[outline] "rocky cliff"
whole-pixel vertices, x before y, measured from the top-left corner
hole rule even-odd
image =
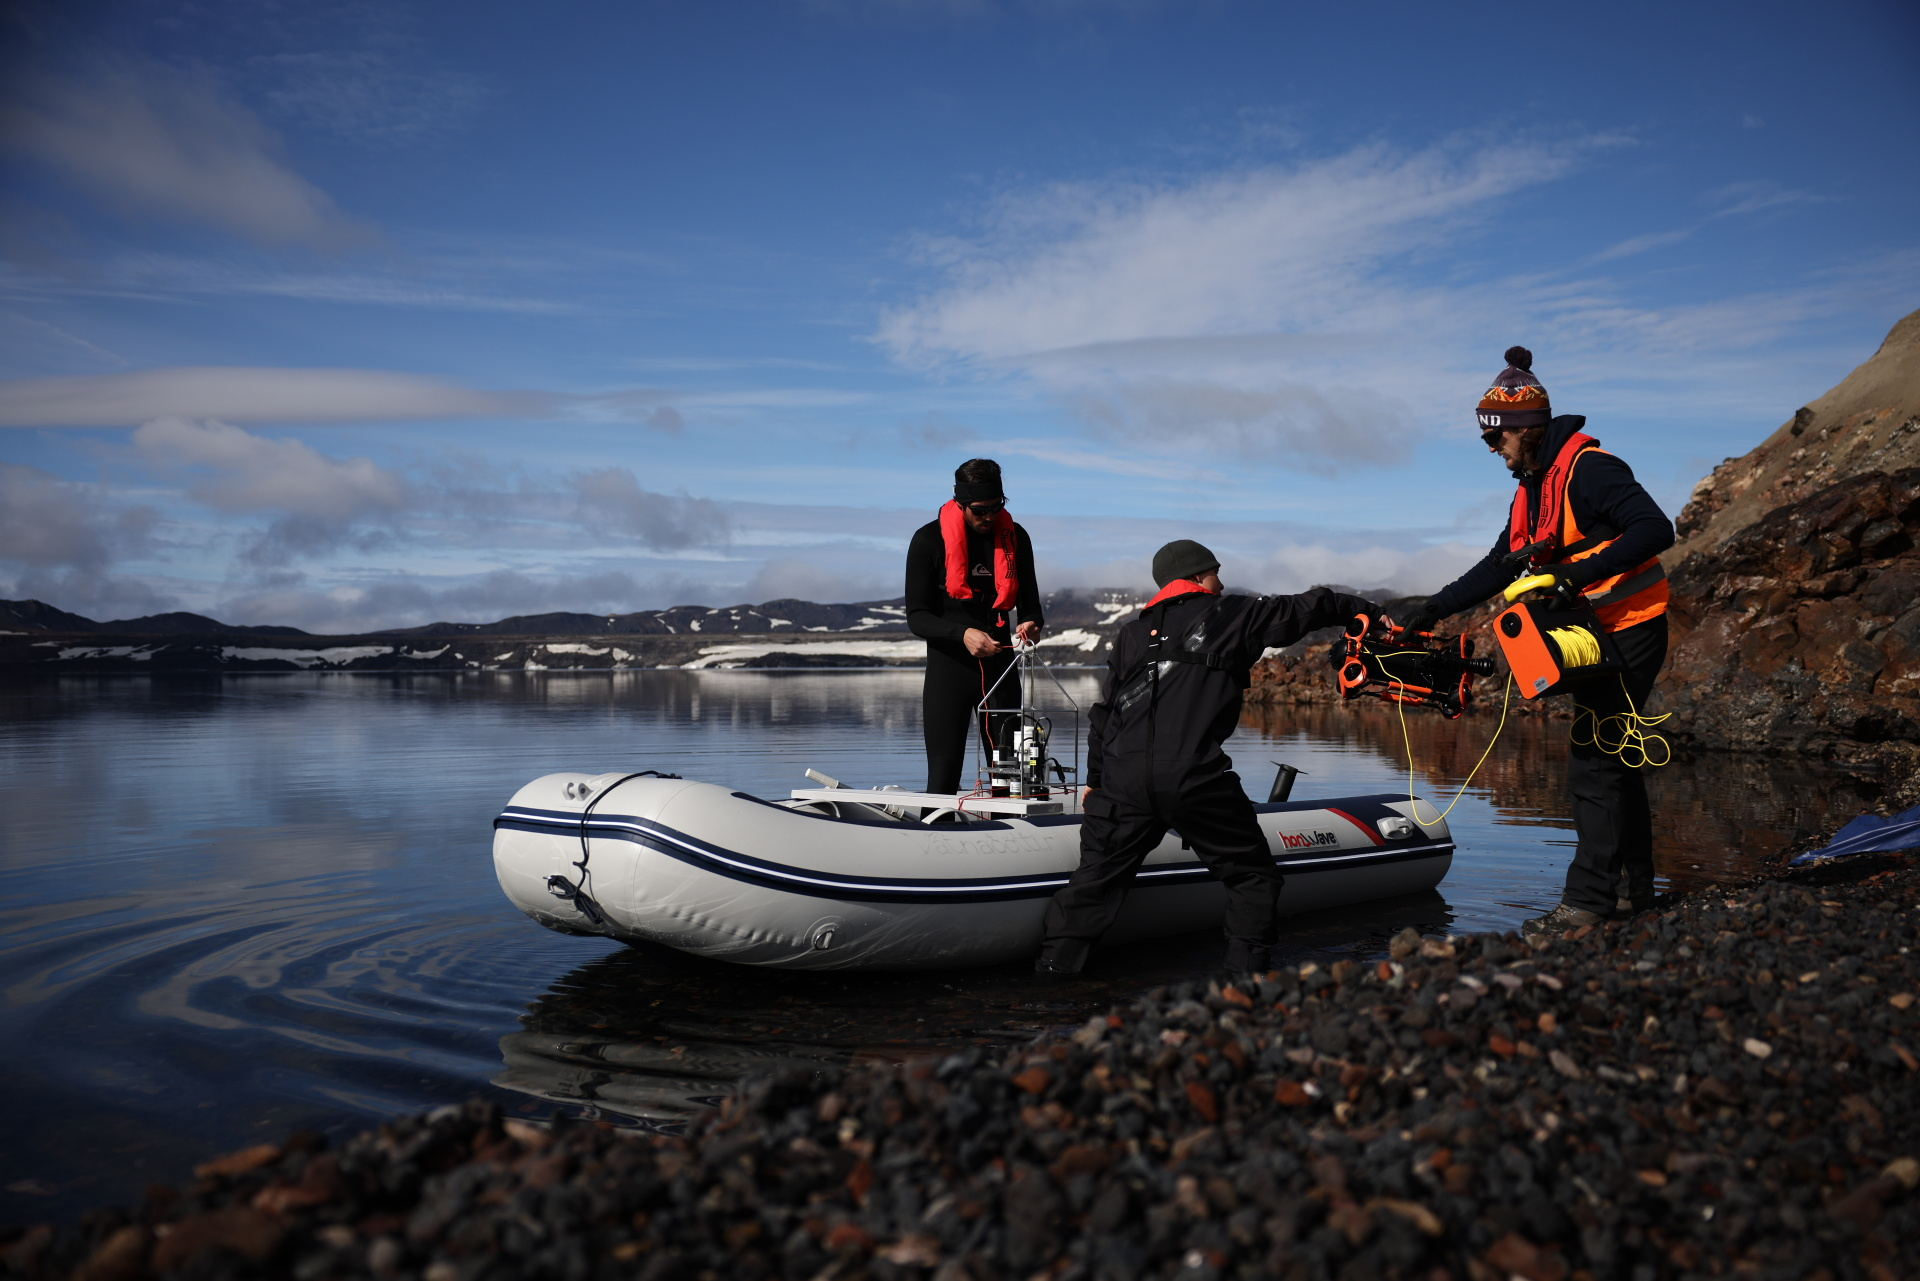
[[[1702,481],[1676,523],[1683,539],[1666,557],[1672,579],[1674,644],[1659,695],[1677,733],[1702,748],[1814,753],[1839,761],[1882,767],[1895,785],[1911,777],[1920,752],[1920,439],[1920,311],[1896,324],[1876,354],[1825,395],[1805,406],[1747,455],[1724,462]]]

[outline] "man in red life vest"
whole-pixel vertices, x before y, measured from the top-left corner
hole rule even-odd
[[[1526,933],[1553,933],[1644,910],[1653,903],[1652,819],[1640,760],[1631,765],[1593,740],[1620,736],[1593,732],[1610,718],[1643,711],[1668,648],[1668,584],[1658,556],[1675,542],[1672,523],[1635,479],[1629,467],[1582,431],[1587,419],[1578,415],[1553,416],[1546,390],[1531,372],[1532,354],[1517,345],[1505,352],[1506,366],[1477,407],[1482,439],[1519,481],[1507,524],[1486,557],[1401,622],[1414,631],[1429,630],[1436,620],[1484,602],[1515,578],[1514,553],[1533,548],[1520,572],[1553,575],[1558,590],[1578,592],[1595,611],[1628,667],[1619,679],[1602,677],[1575,688],[1576,718],[1567,771],[1577,843],[1559,906],[1523,925]]]
[[[1151,567],[1159,592],[1116,636],[1099,699],[1091,710],[1079,865],[1048,907],[1037,975],[1075,974],[1118,915],[1142,861],[1174,829],[1226,889],[1227,969],[1238,972],[1265,972],[1277,928],[1276,901],[1282,881],[1252,804],[1221,745],[1237,726],[1251,667],[1269,647],[1289,646],[1310,632],[1377,610],[1369,601],[1320,587],[1295,596],[1223,595],[1217,558],[1198,542],[1178,539],[1157,551]]]
[[[1018,674],[1005,674],[1013,661],[1013,643],[1033,644],[1044,623],[1029,536],[1007,513],[1000,468],[992,459],[971,459],[955,470],[954,499],[943,506],[937,518],[917,530],[910,541],[906,565],[905,600],[909,628],[928,642],[923,695],[923,724],[928,765],[927,793],[949,794],[959,792],[969,723],[976,708],[991,689],[993,708],[1019,708]],[[1012,746],[1013,716],[994,714],[982,718],[983,747]],[[1010,616],[1017,613],[1018,626],[1010,626]]]

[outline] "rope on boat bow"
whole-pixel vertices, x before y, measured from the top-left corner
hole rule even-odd
[[[581,858],[573,863],[579,874],[577,882],[557,874],[548,876],[546,884],[550,893],[573,904],[596,928],[605,924],[604,913],[587,893],[588,865],[590,858],[588,827],[591,814],[600,801],[624,783],[636,778],[651,777],[666,779],[679,779],[681,775],[649,769],[628,774],[597,792],[582,810],[579,826]]]

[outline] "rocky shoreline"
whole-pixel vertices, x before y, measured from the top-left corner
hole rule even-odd
[[[1534,946],[1511,935],[1424,939],[1405,931],[1380,958],[1160,989],[1073,1032],[1015,1049],[755,1082],[679,1137],[633,1137],[596,1124],[509,1121],[479,1102],[395,1120],[330,1151],[312,1134],[207,1161],[185,1189],[155,1188],[140,1209],[96,1211],[74,1227],[13,1229],[0,1247],[0,1269],[15,1277],[351,1277],[938,1278],[1472,1277],[1475,1281],[1714,1276],[1897,1278],[1920,1272],[1920,978],[1912,948],[1920,915],[1920,865],[1910,856],[1694,895],[1632,920]]]

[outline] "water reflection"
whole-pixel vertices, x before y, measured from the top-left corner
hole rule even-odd
[[[551,771],[662,768],[774,796],[811,766],[854,783],[913,782],[922,773],[918,672],[736,672],[292,674],[233,677],[66,679],[0,691],[0,1036],[8,1048],[0,1107],[0,1221],[16,1222],[137,1195],[148,1181],[181,1179],[196,1159],[306,1126],[343,1133],[379,1116],[496,1089],[509,1106],[538,1111],[558,1101],[664,1125],[750,1068],[772,1062],[825,1063],[1018,1038],[1083,1018],[1146,987],[1204,972],[1219,958],[1218,938],[1206,935],[1114,950],[1081,982],[1036,991],[1017,968],[952,975],[752,975],[683,956],[549,934],[507,906],[491,874],[489,821],[522,782]],[[1562,785],[1564,722],[1515,724],[1450,819],[1462,850],[1439,895],[1293,922],[1286,945],[1301,955],[1370,947],[1405,922],[1427,929],[1506,928],[1555,899],[1567,856]],[[1709,758],[1655,776],[1661,869],[1676,881],[1736,872],[1779,850],[1789,836],[1860,808],[1849,790],[1805,764]],[[1230,746],[1250,787],[1263,795],[1274,758],[1306,769],[1298,796],[1390,792],[1406,786],[1399,723],[1384,709],[1331,708],[1250,717]],[[1449,797],[1482,749],[1490,723],[1408,717],[1419,791]],[[1075,700],[1091,701],[1093,673],[1066,676]]]

